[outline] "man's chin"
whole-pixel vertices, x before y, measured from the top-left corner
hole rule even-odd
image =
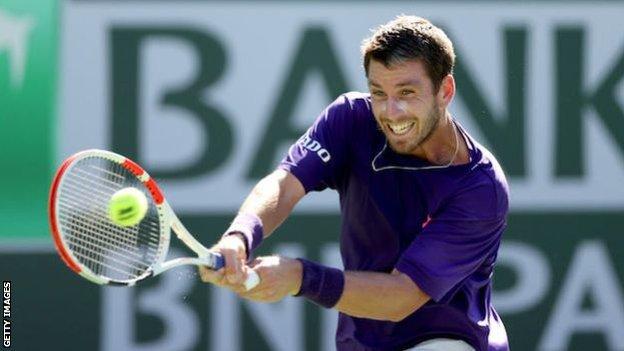
[[[393,151],[398,154],[407,155],[411,154],[414,148],[407,144],[408,143],[403,143],[389,142],[388,144],[390,148]]]

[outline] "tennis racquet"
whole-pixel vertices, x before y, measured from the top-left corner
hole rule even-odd
[[[52,183],[49,201],[49,219],[55,246],[63,261],[75,272],[94,283],[132,286],[137,282],[177,266],[190,264],[204,266],[214,270],[224,267],[225,262],[222,255],[210,251],[195,239],[184,226],[170,207],[158,185],[138,164],[116,153],[94,149],[76,153],[65,160],[58,170]],[[126,187],[133,187],[143,192],[149,202],[145,217],[135,226],[123,227],[112,222],[108,215],[108,202],[115,192]],[[171,229],[197,256],[165,260],[169,249]],[[259,284],[259,276],[250,270],[245,285],[248,290]]]

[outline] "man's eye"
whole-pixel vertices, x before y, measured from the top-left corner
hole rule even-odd
[[[408,96],[414,93],[414,91],[410,90],[402,90],[401,93],[402,96]]]
[[[386,95],[383,92],[379,91],[373,91],[372,94],[377,97],[383,97]]]

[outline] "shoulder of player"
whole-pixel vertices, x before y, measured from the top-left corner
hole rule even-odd
[[[477,168],[478,171],[485,175],[490,182],[493,188],[501,193],[500,196],[509,197],[509,189],[506,177],[504,172],[496,157],[485,147],[477,143],[479,151],[480,151],[482,156]]]
[[[335,112],[343,112],[343,114],[353,117],[366,114],[372,111],[370,100],[370,95],[367,93],[352,91],[340,95],[332,102],[328,108],[328,110]]]
[[[356,92],[347,92],[337,97],[326,109],[324,114],[324,118],[329,127],[334,128],[342,129],[350,133],[370,129],[364,127],[372,123],[374,128],[374,119],[372,116],[372,109],[370,105],[370,95],[366,93]]]
[[[479,219],[491,219],[500,218],[506,216],[509,208],[509,188],[503,171],[495,157],[484,147],[479,146],[481,157],[477,160],[469,173],[461,179],[455,192],[451,197],[455,201],[469,213],[472,218]]]

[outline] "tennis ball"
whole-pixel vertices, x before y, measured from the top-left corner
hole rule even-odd
[[[113,223],[123,227],[130,227],[136,225],[143,219],[147,212],[148,208],[148,202],[146,197],[142,191],[132,187],[127,187],[115,192],[112,196],[109,202],[108,211],[109,217]]]

